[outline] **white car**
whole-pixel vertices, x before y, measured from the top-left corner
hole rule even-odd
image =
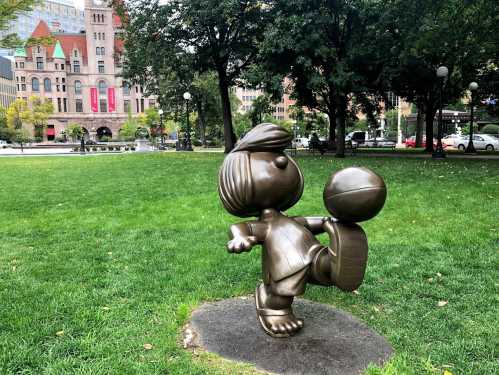
[[[396,142],[387,139],[382,137],[379,137],[375,139],[367,139],[363,145],[365,147],[369,147],[390,148],[395,148],[396,144]]]
[[[463,137],[457,134],[451,134],[442,138],[442,143],[445,145],[450,146],[454,146],[456,141]]]
[[[308,148],[309,146],[309,139],[304,137],[298,137],[300,138],[295,138],[292,143],[292,145],[296,148]]]
[[[476,150],[485,150],[490,151],[499,150],[499,140],[496,138],[489,135],[479,134],[473,136],[473,145]],[[469,140],[469,136],[463,136],[455,140],[454,146],[461,150],[465,150],[468,144]]]

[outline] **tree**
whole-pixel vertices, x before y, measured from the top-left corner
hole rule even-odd
[[[162,67],[178,63],[178,55],[181,62],[189,61],[189,67],[199,74],[209,71],[216,72],[220,96],[224,128],[225,152],[231,152],[236,140],[232,124],[232,115],[229,89],[254,60],[257,53],[257,47],[262,38],[266,22],[267,8],[266,1],[258,0],[180,0],[159,5],[158,0],[131,0],[126,7],[122,1],[115,0],[114,5],[125,21],[125,46],[126,50],[125,65],[128,76],[144,76],[144,65],[149,66],[154,74],[162,74]]]
[[[125,141],[131,141],[135,140],[135,136],[138,128],[138,120],[132,116],[131,110],[130,112],[129,110],[127,119],[125,122],[122,126],[119,132],[119,138]]]
[[[20,13],[32,11],[35,6],[41,3],[41,0],[9,0],[0,2],[0,32],[3,31],[9,30],[11,22],[16,20]],[[0,48],[13,48],[21,45],[22,41],[18,38],[17,34],[7,34],[0,38]]]
[[[270,97],[267,95],[260,95],[253,100],[251,108],[249,112],[249,117],[251,120],[252,127],[254,127],[260,123],[262,123],[263,115],[272,115],[272,110]]]
[[[66,134],[71,138],[74,143],[83,136],[84,132],[83,133],[83,129],[79,124],[72,122],[70,122],[67,127],[66,130]]]
[[[392,0],[386,2],[384,17],[380,25],[385,32],[381,35],[387,43],[385,50],[386,76],[393,91],[407,100],[416,103],[419,113],[424,112],[426,125],[426,139],[433,139],[433,120],[439,104],[439,85],[435,73],[438,66],[445,65],[449,70],[449,75],[445,85],[443,103],[454,102],[463,95],[469,83],[476,79],[477,74],[485,64],[497,57],[497,45],[495,40],[498,30],[496,18],[499,11],[497,1],[491,0],[463,1],[459,0]],[[434,146],[429,140],[426,144],[426,151],[431,152]],[[417,130],[417,141],[421,139],[421,131]]]
[[[28,123],[32,124],[35,136],[35,139],[43,138],[43,131],[47,124],[48,119],[53,113],[53,104],[51,99],[47,99],[36,96],[31,96],[28,100],[28,110],[26,111],[25,118]]]
[[[279,98],[284,90],[288,90],[297,101],[297,105],[304,106],[327,114],[329,118],[329,140],[331,145],[336,144],[336,154],[340,157],[344,156],[344,142],[346,122],[350,111],[355,109],[349,106],[355,96],[361,106],[372,105],[369,94],[379,82],[379,77],[382,71],[381,67],[377,62],[378,51],[369,44],[369,35],[375,27],[379,15],[377,3],[358,0],[292,0],[288,1],[272,1],[274,18],[266,32],[266,37],[260,52],[258,64],[248,76],[253,82],[264,81],[266,90],[275,98]],[[292,83],[283,88],[283,81],[287,76]]]
[[[148,129],[150,134],[154,136],[155,138],[160,122],[160,116],[158,112],[158,109],[154,108],[148,108],[139,118],[139,124],[140,126]]]

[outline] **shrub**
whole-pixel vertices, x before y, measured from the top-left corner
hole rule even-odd
[[[499,134],[499,125],[495,124],[487,124],[482,128],[481,133],[488,134]]]

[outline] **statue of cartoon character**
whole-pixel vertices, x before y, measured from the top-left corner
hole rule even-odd
[[[256,219],[235,224],[230,227],[230,240],[227,246],[229,253],[249,252],[256,244],[263,245],[262,262],[263,282],[257,286],[255,294],[256,310],[259,321],[265,332],[274,337],[287,337],[296,333],[304,326],[303,320],[293,315],[292,304],[294,297],[303,294],[308,283],[337,287],[346,291],[355,290],[362,283],[367,260],[367,239],[363,230],[355,223],[374,217],[383,207],[386,196],[386,188],[382,178],[366,168],[346,168],[332,175],[324,190],[324,202],[332,217],[289,217],[284,212],[298,202],[302,195],[304,183],[302,174],[297,164],[284,151],[293,138],[285,129],[273,124],[264,123],[254,127],[226,157],[219,173],[219,194],[224,207],[230,213],[239,217],[256,217]],[[331,240],[329,246],[322,245],[314,235],[327,232]]]

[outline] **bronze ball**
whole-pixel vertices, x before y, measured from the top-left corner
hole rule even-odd
[[[341,222],[359,222],[371,219],[379,213],[385,203],[387,192],[385,183],[381,177],[369,169],[362,167],[349,167],[332,174],[327,183],[324,189],[323,197],[325,205],[330,214]]]

